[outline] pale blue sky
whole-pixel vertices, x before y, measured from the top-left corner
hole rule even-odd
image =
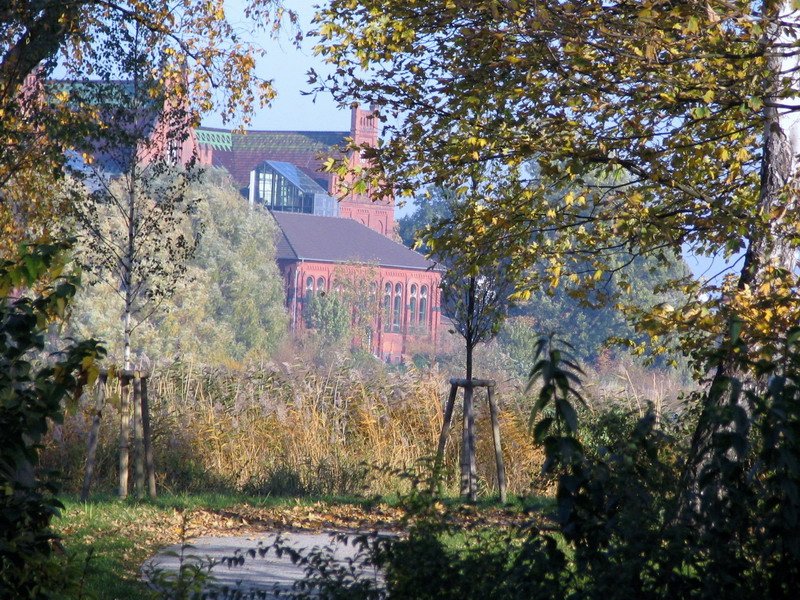
[[[311,41],[305,40],[300,49],[295,48],[288,33],[282,33],[277,40],[271,39],[267,32],[259,32],[256,36],[248,35],[249,39],[267,50],[267,56],[258,60],[256,69],[259,76],[268,79],[273,79],[278,96],[270,106],[253,114],[250,128],[270,130],[302,130],[347,131],[350,126],[350,113],[348,109],[339,109],[328,94],[319,94],[314,102],[313,96],[303,96],[301,91],[310,89],[306,79],[306,72],[312,67],[323,71],[325,67],[321,59],[313,56]],[[299,13],[301,28],[305,34],[311,27],[311,19],[314,13],[314,4],[318,4],[321,0],[285,0],[286,7]],[[251,31],[253,26],[244,19],[243,12],[244,0],[226,0],[226,9],[229,20],[244,31]],[[223,126],[218,115],[207,115],[202,123],[207,126]]]

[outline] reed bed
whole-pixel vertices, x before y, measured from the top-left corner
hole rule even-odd
[[[436,369],[395,372],[379,366],[360,370],[344,359],[325,368],[286,364],[259,364],[240,369],[213,368],[196,364],[175,364],[154,371],[150,381],[153,441],[159,487],[174,492],[233,490],[258,495],[365,495],[398,493],[408,489],[408,479],[401,475],[430,463],[442,424],[448,376]],[[501,427],[509,488],[516,495],[530,492],[534,475],[541,469],[543,455],[532,443],[527,428],[526,402],[500,394]],[[78,489],[82,478],[91,402],[88,398],[81,409],[53,431],[43,457],[44,466],[60,470],[69,488]],[[114,490],[119,420],[119,389],[111,387],[103,417],[97,457],[97,489]],[[491,433],[485,402],[478,397],[478,455],[479,477],[484,493],[492,493],[496,487]],[[445,486],[448,492],[456,493],[461,416],[457,414],[444,459]]]

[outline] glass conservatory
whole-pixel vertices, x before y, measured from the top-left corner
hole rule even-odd
[[[250,174],[249,199],[251,203],[258,203],[273,211],[303,213],[324,216],[337,216],[338,206],[335,200],[314,180],[299,168],[291,163],[270,160],[259,164]]]

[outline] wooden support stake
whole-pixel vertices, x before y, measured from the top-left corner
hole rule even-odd
[[[145,467],[142,419],[142,396],[141,373],[136,371],[133,378],[133,411],[134,417],[133,421],[134,445],[134,486],[136,497],[140,499],[145,497]]]
[[[142,426],[144,442],[144,453],[148,487],[148,491],[150,498],[156,498],[156,488],[154,462],[152,444],[152,438],[150,424],[150,415],[148,395],[148,377],[143,377],[141,383],[142,387],[141,396],[142,422]]]
[[[470,407],[468,423],[469,439],[469,465],[470,483],[469,498],[470,502],[476,502],[477,498],[477,485],[478,481],[477,472],[477,448],[476,439],[475,416],[475,403],[474,388],[465,388],[465,398],[468,391],[470,395]]]
[[[451,390],[445,408],[441,433],[439,439],[434,465],[434,470],[431,485],[431,493],[434,485],[438,483],[441,489],[442,472],[441,471],[445,448],[451,425],[454,407],[458,386],[451,383]]]
[[[487,395],[490,411],[496,463],[497,477],[501,503],[505,504],[507,500],[506,479],[502,453],[500,432],[497,406],[493,396],[494,385],[487,387]]]
[[[121,377],[120,422],[120,442],[119,465],[119,477],[118,494],[121,499],[127,498],[128,492],[129,445],[130,429],[129,378],[124,375]]]
[[[96,384],[94,414],[88,440],[87,455],[84,479],[80,497],[81,502],[86,502],[88,499],[95,468],[96,456],[102,412],[105,402],[105,389],[107,378],[107,373],[101,373]]]
[[[475,501],[477,493],[476,468],[475,461],[474,417],[473,390],[473,386],[465,386],[464,391],[464,407],[462,437],[461,474],[461,482],[460,493],[471,501]]]

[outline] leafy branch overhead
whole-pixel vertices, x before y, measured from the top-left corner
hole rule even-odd
[[[773,332],[785,331],[798,315],[796,284],[789,275],[798,238],[792,214],[797,101],[798,17],[791,2],[707,1],[670,2],[663,0],[562,2],[515,0],[459,1],[334,0],[317,14],[317,53],[332,67],[331,75],[312,75],[318,89],[330,90],[338,101],[376,105],[383,124],[384,145],[368,152],[373,166],[366,175],[378,189],[412,195],[423,185],[437,185],[472,198],[448,235],[438,238],[439,248],[458,249],[489,264],[495,256],[510,257],[525,291],[553,285],[563,278],[590,287],[604,284],[613,273],[624,279],[619,256],[646,254],[668,262],[685,250],[734,261],[729,279],[673,282],[692,298],[673,310],[655,309],[642,316],[642,326],[655,336],[678,329],[691,349],[713,340],[733,311],[745,318],[745,334],[753,349],[771,355]],[[477,190],[462,183],[480,173]]]

